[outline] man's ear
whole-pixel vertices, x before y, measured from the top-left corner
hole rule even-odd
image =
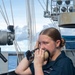
[[[59,48],[60,44],[60,40],[57,40],[56,43],[56,47]]]

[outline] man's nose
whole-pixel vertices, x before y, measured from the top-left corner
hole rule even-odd
[[[41,47],[39,48],[44,50],[45,49],[45,45],[43,44],[42,44],[39,46]]]

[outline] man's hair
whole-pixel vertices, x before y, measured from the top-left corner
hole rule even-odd
[[[52,28],[48,28],[41,31],[39,35],[46,35],[53,39],[53,41],[57,42],[55,41],[60,40],[60,47],[59,45],[60,48],[64,46],[65,42],[66,41],[62,41],[65,40],[61,38],[61,35],[58,29],[51,27]]]

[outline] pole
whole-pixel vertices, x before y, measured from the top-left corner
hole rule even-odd
[[[75,13],[75,0],[73,0],[73,10]]]

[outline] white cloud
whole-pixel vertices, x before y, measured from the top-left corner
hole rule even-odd
[[[28,50],[28,44],[27,46],[28,41],[26,40],[21,41],[17,42],[19,47],[20,47],[21,51],[25,51],[24,52]],[[8,46],[10,45],[8,45],[4,45],[6,46],[0,46],[1,47],[1,51],[16,51],[15,46],[13,45]],[[17,47],[17,46],[16,45],[16,47]],[[20,50],[19,49],[19,51],[20,51]]]
[[[29,27],[25,26],[22,28],[21,28],[17,26],[15,29],[15,36],[17,41],[27,40],[28,38],[28,31],[27,30],[29,29],[27,28]]]

